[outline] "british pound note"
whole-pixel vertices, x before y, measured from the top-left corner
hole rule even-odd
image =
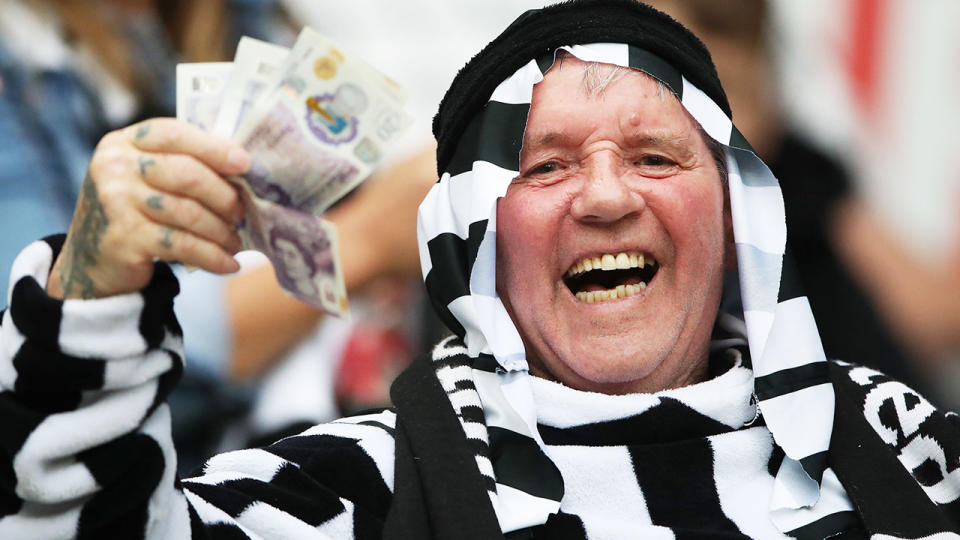
[[[346,291],[339,260],[335,227],[317,216],[364,180],[379,162],[386,149],[411,122],[402,108],[405,96],[396,84],[358,59],[347,54],[312,29],[304,29],[292,50],[244,37],[240,44],[234,63],[185,64],[178,66],[178,118],[243,144],[253,159],[248,173],[229,179],[239,188],[247,216],[238,229],[246,249],[256,249],[269,257],[281,286],[294,297],[337,316],[348,316]]]
[[[255,197],[249,187],[240,183],[240,193],[247,211],[243,226],[243,238],[248,247],[262,252],[270,259],[279,283],[285,291],[297,299],[342,318],[349,318],[347,295],[340,265],[336,229],[334,225],[322,219]]]
[[[176,70],[177,93],[176,100],[176,108],[177,118],[197,126],[206,131],[211,132],[218,115],[222,102],[222,98],[228,79],[233,68],[233,64],[229,62],[217,62],[213,63],[200,63],[178,64]]]
[[[222,98],[223,103],[212,128],[213,133],[229,138],[236,132],[240,124],[263,95],[277,85],[281,69],[290,53],[288,48],[244,36],[239,42],[233,63],[234,67],[227,82]]]
[[[250,173],[243,176],[257,196],[317,216],[364,180],[382,159],[384,151],[410,123],[410,118],[402,109],[402,92],[360,60],[345,53],[320,34],[307,27],[300,35],[283,69],[279,85],[257,103],[234,137],[250,152],[253,164]]]

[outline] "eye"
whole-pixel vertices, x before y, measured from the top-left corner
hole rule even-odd
[[[636,164],[641,166],[656,167],[667,167],[677,164],[672,160],[664,156],[653,154],[644,155],[635,161]]]
[[[526,171],[525,175],[534,175],[547,174],[555,172],[562,168],[559,162],[553,161],[547,161],[531,168]]]

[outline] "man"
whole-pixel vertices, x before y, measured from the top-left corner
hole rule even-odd
[[[63,250],[57,240],[32,244],[15,264],[10,312],[3,319],[0,410],[10,423],[2,438],[10,463],[4,475],[0,530],[4,536],[448,538],[826,537],[921,537],[957,529],[957,426],[911,390],[868,369],[825,362],[807,302],[792,287],[776,180],[737,132],[706,49],[678,23],[632,0],[580,0],[525,14],[468,64],[453,83],[435,121],[440,179],[420,208],[421,257],[428,293],[454,335],[399,377],[391,392],[396,408],[318,426],[268,447],[214,456],[197,478],[175,481],[164,396],[179,372],[179,329],[169,312],[176,286],[154,257],[177,259],[216,271],[229,271],[236,242],[229,225],[240,218],[236,198],[218,175],[239,173],[248,165],[242,151],[178,124],[155,120],[114,134],[103,142]],[[723,270],[737,263],[743,308],[722,299]],[[158,194],[173,204],[156,214],[137,202]],[[141,176],[134,165],[145,152],[159,163]],[[118,221],[143,232],[133,237],[112,232]],[[196,221],[165,212],[175,205],[192,209]]]

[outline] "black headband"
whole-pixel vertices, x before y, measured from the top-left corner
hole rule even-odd
[[[730,107],[709,53],[701,41],[682,25],[667,15],[635,0],[570,0],[540,9],[527,11],[467,63],[458,73],[444,97],[433,122],[433,132],[438,142],[438,170],[442,174],[453,154],[458,140],[472,117],[485,105],[496,86],[529,61],[551,53],[560,46],[589,43],[614,42],[637,46],[659,56],[667,61],[692,83],[703,91],[730,116]]]

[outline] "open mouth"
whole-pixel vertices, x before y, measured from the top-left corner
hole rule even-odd
[[[635,295],[643,291],[653,278],[659,269],[659,265],[652,256],[636,252],[623,252],[616,254],[603,254],[585,258],[575,263],[564,275],[564,282],[578,300],[589,303],[609,301]]]

